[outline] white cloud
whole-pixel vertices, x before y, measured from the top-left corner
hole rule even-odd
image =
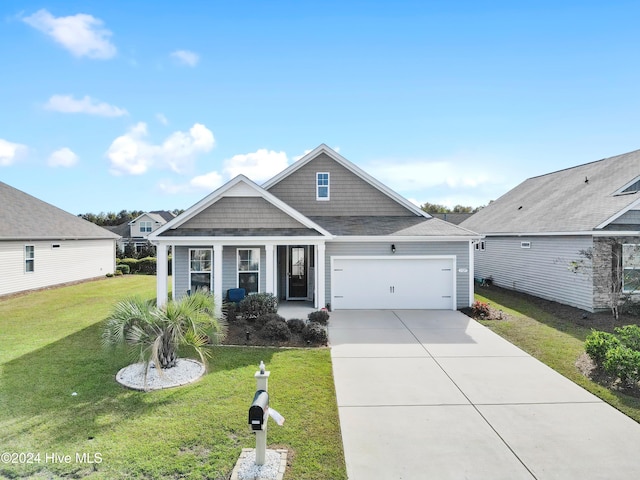
[[[44,106],[45,109],[65,113],[83,113],[93,115],[108,117],[116,117],[128,115],[128,112],[124,109],[93,99],[89,96],[85,96],[81,99],[75,99],[70,95],[53,95]]]
[[[7,141],[8,140],[0,139],[0,166],[9,166],[16,162],[22,155],[26,153],[27,147],[24,145]]]
[[[200,175],[193,178],[187,183],[176,184],[169,180],[164,180],[158,184],[158,188],[163,192],[169,194],[193,193],[203,191],[211,192],[219,187],[224,183],[222,175],[215,171],[213,171],[206,174]]]
[[[178,50],[171,53],[170,56],[175,59],[179,63],[191,67],[195,67],[198,63],[200,58],[198,54],[194,52],[186,50]]]
[[[268,179],[283,170],[288,166],[288,160],[285,152],[277,152],[265,149],[260,149],[255,152],[244,154],[238,154],[225,161],[224,172],[232,177],[243,174],[256,182],[260,182]]]
[[[63,167],[67,168],[76,165],[79,159],[79,158],[70,148],[64,147],[52,153],[49,158],[47,163],[51,167]]]
[[[165,115],[161,113],[157,113],[159,114],[156,114],[156,118],[162,125],[167,126],[169,122]]]
[[[199,189],[209,190],[212,191],[220,187],[223,183],[223,177],[217,172],[214,171],[209,173],[195,177],[190,181],[190,185]]]
[[[178,173],[183,173],[191,168],[196,155],[210,151],[215,143],[214,134],[203,125],[197,123],[187,132],[175,131],[161,145],[155,145],[148,142],[144,139],[148,135],[147,126],[144,122],[140,122],[123,135],[113,141],[106,154],[111,163],[111,172],[116,175],[123,174],[139,175],[145,173],[152,167],[163,168],[167,167]]]
[[[179,131],[172,133],[163,143],[161,147],[161,154],[171,169],[177,173],[183,173],[190,165],[190,159],[198,153],[204,153],[209,151],[213,148],[215,141],[213,134],[204,125],[195,123],[188,133]]]
[[[114,57],[117,51],[115,46],[108,39],[113,33],[103,27],[103,21],[88,14],[80,14],[64,17],[55,17],[45,9],[41,9],[30,16],[22,18],[24,22],[51,37],[77,57],[87,57],[97,59],[108,59]]]

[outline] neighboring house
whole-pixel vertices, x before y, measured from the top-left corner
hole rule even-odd
[[[495,285],[523,292],[590,311],[610,308],[613,288],[619,286],[625,293],[637,290],[640,268],[635,251],[640,240],[640,150],[529,179],[476,213],[460,226],[485,234],[486,238],[478,244],[475,259],[476,277],[491,278]],[[618,285],[617,272],[624,272],[624,277]]]
[[[433,213],[431,214],[434,218],[438,218],[448,222],[456,225],[460,225],[464,221],[471,217],[475,213]]]
[[[103,276],[115,271],[115,244],[118,236],[102,228],[29,195],[0,181],[0,295],[8,294]]]
[[[455,309],[469,306],[473,298],[473,242],[480,238],[477,234],[430,216],[325,145],[321,145],[261,186],[241,175],[236,177],[150,235],[150,240],[158,246],[158,299],[167,299],[167,251],[170,246],[173,252],[172,291],[176,299],[197,288],[211,289],[220,300],[232,288],[244,288],[247,293],[264,292],[273,293],[281,300],[304,300],[312,302],[317,309],[328,306],[333,309]]]
[[[132,245],[135,251],[139,251],[148,244],[148,235],[176,217],[173,213],[168,211],[152,211],[140,215],[131,221],[116,226],[104,227],[122,237],[118,242],[118,247],[122,252],[127,245]]]

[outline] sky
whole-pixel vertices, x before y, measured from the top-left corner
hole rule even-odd
[[[323,142],[398,193],[416,203],[481,206],[497,198],[527,178],[640,149],[640,32],[640,1],[590,0],[455,1],[193,1],[1,0],[0,5],[0,180],[72,213],[186,209],[241,172],[260,185]]]

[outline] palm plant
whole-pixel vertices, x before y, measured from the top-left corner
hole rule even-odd
[[[202,363],[206,363],[206,357],[211,356],[207,346],[217,344],[226,335],[226,324],[222,318],[216,317],[214,299],[210,293],[198,291],[177,301],[171,301],[159,308],[152,302],[133,297],[117,303],[108,319],[102,337],[104,346],[127,345],[135,356],[139,358],[148,365],[151,361],[162,369],[167,369],[176,365],[179,349],[190,346],[198,355]]]

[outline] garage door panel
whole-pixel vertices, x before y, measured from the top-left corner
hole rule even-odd
[[[332,292],[333,308],[338,309],[454,309],[454,260],[450,258],[399,258],[385,259],[360,257],[362,258],[334,258],[332,276]]]

